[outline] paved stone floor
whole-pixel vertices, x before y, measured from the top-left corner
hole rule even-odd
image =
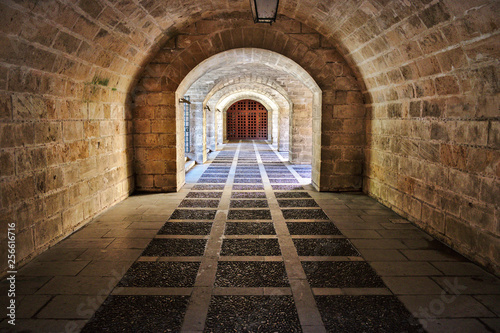
[[[318,193],[309,185],[311,168],[307,166],[290,165],[266,143],[241,142],[226,145],[211,162],[194,168],[187,176],[187,183],[179,193],[134,195],[102,214],[89,224],[38,257],[19,271],[17,285],[17,332],[387,332],[500,332],[500,287],[499,280],[432,238],[369,197],[358,193]],[[6,295],[7,284],[4,280],[0,286],[2,295]],[[0,325],[4,331],[9,327],[4,319]]]

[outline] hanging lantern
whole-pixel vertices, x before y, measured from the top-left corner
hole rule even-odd
[[[267,23],[271,24],[276,21],[277,14],[278,8],[279,0],[250,0],[252,9],[253,18],[255,23]]]

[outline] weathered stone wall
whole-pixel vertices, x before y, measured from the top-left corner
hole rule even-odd
[[[399,16],[388,24],[377,26],[374,19],[368,19],[364,22],[352,19],[349,23],[354,35],[359,28],[371,35],[379,35],[379,39],[359,45],[352,54],[353,59],[363,59],[361,67],[372,102],[366,126],[367,138],[364,189],[369,194],[468,256],[497,270],[500,261],[499,222],[500,186],[500,139],[499,52],[499,2],[482,1],[434,2],[412,11],[398,12]]]
[[[37,5],[33,2],[18,4],[3,1],[0,5],[0,166],[0,216],[2,228],[0,243],[0,275],[6,271],[6,224],[16,222],[16,258],[19,266],[83,225],[103,210],[125,198],[133,189],[131,118],[131,110],[125,102],[127,94],[121,80],[127,73],[118,73],[127,60],[123,58],[113,60],[114,51],[108,48],[110,43],[103,38],[104,30],[87,22],[87,14],[74,7],[46,3]],[[44,18],[46,10],[62,16],[51,19]]]
[[[165,92],[152,90],[155,88],[150,87],[151,91],[147,94],[139,95],[135,95],[134,120],[134,167],[136,183],[140,185],[137,190],[162,191],[177,191],[177,186],[175,176],[177,167],[176,154],[176,128],[175,105],[176,100],[174,92]]]
[[[289,126],[290,138],[289,149],[290,147],[289,156],[290,161],[295,164],[311,164],[312,160],[313,143],[312,140],[312,110],[313,100],[311,91],[299,86],[293,88],[294,82],[280,81],[290,92],[290,98],[293,104],[291,115],[291,120]]]

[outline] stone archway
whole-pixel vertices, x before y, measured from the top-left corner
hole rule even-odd
[[[222,112],[226,111],[229,105],[240,99],[248,98],[256,100],[264,105],[271,112],[270,125],[271,130],[269,139],[278,150],[284,151],[288,151],[289,147],[289,130],[288,132],[290,110],[292,109],[293,105],[286,92],[279,92],[268,86],[260,85],[255,82],[250,85],[243,85],[237,84],[225,86],[212,95],[207,103],[212,102],[213,108]],[[222,116],[220,120],[219,128],[223,129]],[[222,132],[220,137],[222,140]]]
[[[235,103],[239,100],[246,99],[251,99],[256,101],[260,103],[269,111],[268,126],[269,129],[268,134],[268,138],[274,145],[273,139],[278,137],[278,116],[280,109],[279,105],[276,102],[265,95],[250,91],[245,91],[243,92],[233,92],[222,96],[216,105],[218,110],[220,110],[222,114],[221,121],[222,128],[224,129],[223,139],[227,138],[225,129],[226,127],[227,115],[227,111],[230,106]]]
[[[220,54],[225,54],[226,58],[221,58],[221,64],[228,61],[227,55],[233,56],[241,66],[250,59],[257,60],[264,65],[268,59],[265,54],[275,54],[286,60],[269,61],[266,69],[277,71],[281,68],[285,72],[295,64],[302,68],[301,74],[295,78],[307,86],[316,85],[322,91],[313,94],[313,126],[313,142],[316,142],[313,157],[313,172],[312,183],[319,190],[351,191],[362,189],[362,176],[365,108],[360,87],[352,71],[331,45],[317,50],[290,35],[271,29],[265,32],[269,38],[261,39],[250,39],[248,44],[262,47],[255,52],[245,54],[244,49],[235,49],[234,39],[227,43],[220,43],[221,36],[227,36],[225,31],[218,31],[181,45],[169,43],[157,55],[158,59],[153,62],[140,80],[137,90],[135,116],[154,123],[157,114],[150,109],[161,108],[169,111],[163,114],[170,125],[177,116],[172,110],[179,110],[179,96],[190,88],[195,81],[204,76],[203,64],[209,59]],[[160,173],[156,170],[137,168],[136,185],[139,190],[152,191],[178,190],[184,182],[184,164],[176,154],[163,155],[159,161],[157,154],[153,162],[169,166]],[[155,146],[166,147],[170,153],[179,150],[183,138],[168,129],[166,133],[159,135],[169,140],[149,143],[148,139],[151,135],[139,133],[135,135],[137,148],[148,150]],[[252,36],[264,31],[258,26],[251,26],[240,31],[245,35]],[[136,166],[148,165],[149,155],[141,155],[135,160]],[[148,82],[164,82],[160,85],[150,86]],[[219,64],[213,71],[219,71],[223,66]],[[300,58],[297,52],[308,55]],[[229,29],[227,35],[234,32]],[[273,52],[274,48],[281,53]],[[202,101],[198,104],[201,110]],[[282,42],[287,42],[285,48]]]
[[[312,103],[311,107],[312,113],[312,154],[313,175],[312,173],[313,186],[319,189],[319,173],[321,162],[321,116],[322,104],[321,99],[322,93],[320,87],[305,69],[292,60],[280,54],[262,49],[244,48],[225,51],[211,57],[198,64],[193,70],[189,72],[179,85],[175,94],[175,99],[178,100],[183,97],[193,84],[207,73],[218,69],[223,68],[229,64],[233,67],[240,65],[256,64],[277,70],[293,77],[303,83],[309,90],[312,96]],[[177,179],[177,184],[183,183],[184,173],[182,167],[178,162]],[[177,144],[177,160],[183,160],[184,150],[182,144]],[[177,128],[181,127],[180,121],[181,105],[176,102]],[[178,130],[176,136],[178,143],[183,141],[181,134]],[[203,121],[206,122],[206,114],[203,110]],[[206,150],[206,142],[202,140],[204,144],[203,151]]]

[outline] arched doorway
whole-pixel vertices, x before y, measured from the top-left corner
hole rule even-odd
[[[230,140],[246,139],[259,140],[264,140],[268,139],[268,112],[262,104],[253,100],[247,99],[236,102],[229,107],[227,111],[227,139]]]

